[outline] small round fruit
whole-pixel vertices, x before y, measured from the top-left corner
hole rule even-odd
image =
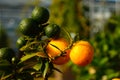
[[[25,45],[27,41],[25,38],[26,37],[19,37],[16,42],[16,44],[18,48],[19,49]]]
[[[60,50],[64,51],[68,47],[69,44],[68,43],[64,38],[58,38],[58,39],[54,39],[49,42],[46,48],[46,51],[49,57],[51,58],[55,58],[55,59],[52,60],[52,61],[54,64],[61,65],[67,63],[69,61],[69,53],[70,53],[70,50],[67,50],[65,51],[65,55],[62,56],[59,56],[61,54],[61,51]],[[59,48],[60,50],[56,49]],[[52,45],[54,45],[53,47]],[[56,46],[55,48],[54,46]],[[58,55],[59,57],[57,57]],[[57,58],[55,58],[56,56]],[[53,44],[51,45],[51,44]],[[56,48],[56,47],[58,47]]]
[[[28,36],[34,36],[39,33],[39,28],[36,22],[31,18],[26,18],[22,20],[19,25],[19,29],[22,34]]]
[[[17,57],[13,57],[12,59],[12,63],[15,64],[16,64],[21,60]]]
[[[11,62],[12,57],[16,56],[15,55],[15,53],[13,49],[6,47],[5,48],[1,48],[0,51],[0,59],[6,59]]]
[[[12,71],[12,65],[8,62],[10,61],[4,60],[0,60],[0,71],[4,71],[5,73],[11,71]]]
[[[49,12],[46,8],[42,7],[37,7],[39,6],[35,7],[33,11],[32,12],[32,18],[39,23],[42,24],[47,22],[49,18]]]
[[[94,50],[92,46],[91,46],[89,42],[85,41],[81,41],[83,40],[76,42],[73,46],[70,53],[70,58],[73,63],[79,66],[85,66],[89,64],[92,60],[93,58]]]
[[[65,64],[70,60],[69,56],[70,50],[66,50],[65,52],[66,53],[62,55],[62,56],[54,58],[56,59],[52,61],[54,64],[61,65]]]
[[[60,32],[60,27],[56,24],[49,24],[49,25],[45,27],[45,35],[48,37],[53,37],[51,38],[58,36]]]
[[[120,80],[120,78],[114,78],[111,80]]]

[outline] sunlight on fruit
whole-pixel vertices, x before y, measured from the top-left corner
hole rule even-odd
[[[83,0],[28,0],[30,1],[24,0],[19,0],[21,1],[15,0],[12,1],[8,0],[0,0],[0,80],[120,80],[120,48],[120,9],[119,11],[120,4],[119,0],[87,0],[89,1]]]
[[[92,60],[94,55],[94,50],[90,43],[86,41],[81,40],[81,41],[76,42],[73,46],[70,53],[70,58],[72,62],[79,66],[85,66],[91,63]]]

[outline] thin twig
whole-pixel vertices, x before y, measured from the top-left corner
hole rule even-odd
[[[73,40],[70,34],[66,29],[62,28],[63,30],[67,35],[70,41],[70,45],[63,51],[67,51],[66,50],[71,48],[73,44]]]

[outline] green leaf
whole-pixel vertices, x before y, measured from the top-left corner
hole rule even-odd
[[[42,61],[41,65],[42,64],[40,71],[42,74],[44,72],[45,66],[45,62]]]
[[[36,55],[40,57],[47,58],[48,56],[43,52],[37,52]]]
[[[43,74],[43,78],[46,78],[46,75],[48,71],[49,67],[49,62],[46,62],[45,64],[45,68]]]
[[[12,65],[6,60],[0,60],[0,72],[2,70],[3,71],[12,70]]]
[[[107,52],[109,48],[108,44],[104,44],[103,47],[103,51],[106,52]]]
[[[0,67],[3,66],[10,66],[11,64],[6,60],[0,60]]]
[[[5,80],[13,75],[12,72],[11,74],[4,76],[4,73],[0,79],[1,80]]]
[[[117,55],[117,51],[115,50],[109,50],[110,57],[113,58]]]
[[[109,58],[107,57],[105,57],[102,59],[101,60],[99,63],[102,67],[104,65],[108,62]]]
[[[34,67],[33,65],[33,69],[36,69],[34,70],[39,71],[41,69],[42,65],[42,63],[41,62],[37,63]]]
[[[33,54],[28,54],[21,58],[21,61],[18,63],[21,63],[37,55],[35,54],[37,53],[31,53]]]

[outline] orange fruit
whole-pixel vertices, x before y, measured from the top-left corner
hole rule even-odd
[[[48,44],[46,48],[46,51],[49,57],[51,58],[55,58],[55,59],[52,59],[52,61],[54,64],[61,65],[67,63],[69,61],[69,53],[70,53],[70,50],[66,50],[64,55],[61,56],[59,56],[61,54],[61,51],[64,51],[68,47],[69,43],[64,38],[53,39]],[[58,50],[57,48],[59,48]],[[59,57],[57,57],[58,55]],[[53,46],[53,45],[55,45]],[[56,47],[58,47],[56,48]],[[61,49],[59,50],[59,49]],[[52,45],[51,44],[52,44]],[[56,47],[55,47],[56,46]],[[61,50],[61,51],[60,51]],[[56,57],[56,58],[55,57]]]
[[[73,63],[79,66],[86,66],[87,65],[92,61],[93,57],[94,50],[90,43],[86,41],[81,40],[81,41],[76,42],[73,46],[70,53],[70,58]]]
[[[114,78],[111,80],[120,80],[120,78]]]

